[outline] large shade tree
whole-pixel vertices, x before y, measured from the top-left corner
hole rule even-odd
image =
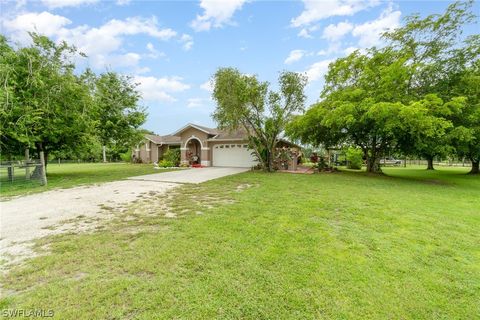
[[[457,118],[462,115],[455,112],[460,112],[459,105],[453,99],[466,93],[458,90],[465,69],[472,65],[472,60],[478,59],[478,43],[469,38],[463,37],[463,26],[474,21],[476,17],[471,10],[473,1],[461,1],[449,5],[443,14],[433,14],[423,18],[416,14],[407,17],[404,25],[391,31],[384,33],[383,37],[391,48],[403,57],[404,63],[403,67],[407,75],[403,101],[411,102],[425,99],[422,105],[429,110],[430,116],[437,116],[440,122],[444,119],[458,123]],[[401,149],[404,153],[420,156],[426,159],[428,164],[427,169],[433,169],[433,159],[454,153],[455,149],[454,142],[458,143],[459,139],[452,139],[451,132],[456,131],[453,125],[439,130],[439,134],[430,139],[422,138],[422,134],[410,135],[411,140],[405,140],[406,136],[402,137]],[[444,104],[442,100],[451,102]],[[426,97],[430,94],[430,99]],[[437,98],[433,99],[434,94]]]
[[[90,69],[83,72],[77,70],[74,62],[83,55],[65,42],[56,43],[44,36],[34,33],[30,33],[32,41],[28,47],[12,46],[5,37],[0,36],[0,100],[1,106],[0,113],[1,135],[0,145],[3,158],[22,154],[24,149],[33,148],[37,153],[44,152],[46,160],[49,154],[62,157],[70,157],[77,156],[86,159],[96,158],[93,152],[98,149],[99,144],[107,145],[117,152],[124,152],[137,142],[140,135],[138,127],[145,122],[146,115],[144,109],[138,106],[139,94],[130,78],[110,71],[97,77]]]
[[[146,120],[147,115],[144,108],[139,105],[140,95],[136,88],[137,85],[132,81],[131,77],[120,75],[114,72],[108,72],[101,75],[95,79],[95,91],[94,98],[97,123],[96,124],[98,135],[103,147],[103,161],[106,162],[106,149],[109,148],[112,156],[118,155],[119,153],[124,152],[131,146],[136,144],[142,139],[142,135],[138,129]]]
[[[246,131],[249,137],[250,144],[263,169],[272,172],[276,146],[287,124],[292,118],[294,114],[303,111],[306,97],[304,93],[304,88],[307,82],[306,75],[286,71],[279,74],[279,88],[277,92],[269,90],[269,83],[258,80],[257,76],[243,74],[235,68],[221,68],[213,75],[214,88],[212,96],[217,104],[213,117],[220,128],[234,130],[240,128]]]
[[[77,54],[76,49],[63,42],[57,44],[45,37],[31,32],[32,45],[15,50],[10,47],[4,38],[2,38],[2,52],[7,52],[8,57],[1,62],[7,65],[8,73],[3,75],[5,93],[8,97],[3,98],[2,124],[4,124],[2,136],[3,142],[11,147],[20,144],[28,148],[33,147],[39,152],[43,151],[47,158],[50,151],[72,146],[82,140],[82,136],[91,132],[92,124],[90,111],[92,104],[92,100],[89,90],[75,73],[75,67],[72,61],[72,57]]]

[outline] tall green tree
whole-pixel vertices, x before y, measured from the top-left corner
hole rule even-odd
[[[9,51],[7,63],[8,74],[3,76],[4,84],[8,87],[2,96],[9,94],[11,98],[3,98],[4,111],[2,115],[5,125],[3,129],[5,134],[4,142],[10,143],[14,141],[27,147],[34,147],[38,152],[43,151],[48,159],[48,153],[53,150],[60,150],[66,147],[70,148],[82,140],[82,136],[89,133],[92,128],[90,109],[92,105],[91,93],[79,77],[75,73],[75,67],[72,58],[79,53],[75,49],[64,42],[57,44],[45,37],[31,32],[32,42],[30,46],[17,49],[14,54],[6,47],[6,41],[2,39],[2,51]]]
[[[456,97],[463,94],[462,90],[458,90],[465,69],[472,63],[472,59],[478,59],[478,43],[462,35],[464,25],[475,21],[476,17],[472,10],[473,1],[461,1],[450,4],[443,14],[433,14],[423,18],[416,14],[407,17],[404,25],[386,33],[383,36],[390,46],[404,58],[404,67],[407,73],[407,84],[403,93],[406,97],[402,100],[411,102],[423,100],[423,106],[430,106],[430,116],[437,116],[439,123],[445,119],[457,124],[462,114],[454,114],[459,105],[455,101]],[[450,135],[455,127],[451,125],[447,128],[439,129],[442,134],[430,139],[422,138],[420,134],[416,136],[410,135],[412,141],[404,141],[401,145],[403,152],[422,156],[427,159],[428,164],[427,169],[433,169],[433,158],[453,153],[455,149],[453,144],[455,140]],[[427,99],[428,95],[436,95],[439,99]],[[440,100],[451,101],[445,104]],[[472,45],[477,44],[477,51]]]
[[[383,34],[383,38],[387,41],[388,45],[400,55],[404,61],[404,67],[407,73],[405,90],[402,92],[408,101],[421,100],[428,94],[436,94],[445,101],[452,99],[448,84],[451,77],[455,74],[458,67],[458,62],[455,58],[458,48],[464,46],[463,27],[469,23],[475,21],[476,17],[472,10],[473,0],[467,1],[458,1],[448,6],[444,14],[431,14],[424,18],[416,14],[407,16],[403,25]]]
[[[95,103],[98,135],[103,147],[103,161],[106,162],[106,149],[108,148],[114,157],[126,151],[142,139],[142,135],[138,128],[146,121],[147,115],[144,108],[139,105],[139,101],[141,97],[137,89],[137,85],[133,83],[131,77],[120,75],[111,71],[100,75],[95,81],[95,93],[94,97]]]
[[[480,154],[480,60],[477,60],[471,67],[464,71],[463,75],[456,87],[460,94],[465,98],[461,116],[456,117],[453,121],[455,126],[451,134],[452,140],[457,153],[461,157],[465,157],[472,162],[471,174],[479,174]]]
[[[379,161],[395,144],[394,128],[398,125],[398,114],[403,96],[401,92],[405,90],[405,79],[407,75],[403,66],[403,60],[396,52],[387,48],[383,50],[372,49],[363,55],[357,51],[344,58],[339,59],[330,65],[327,73],[325,86],[321,96],[323,100],[319,105],[320,110],[315,113],[324,116],[320,120],[321,125],[327,128],[331,132],[325,137],[329,138],[334,137],[341,138],[346,142],[362,148],[367,164],[367,172],[380,172]]]
[[[303,111],[306,97],[304,93],[304,88],[307,82],[306,76],[292,72],[281,72],[279,78],[279,92],[269,90],[269,84],[258,80],[257,76],[246,75],[233,68],[221,68],[213,75],[214,87],[212,96],[218,105],[212,116],[220,128],[229,129],[236,129],[241,128],[247,132],[252,147],[263,169],[272,172],[276,146],[287,124],[297,112]]]

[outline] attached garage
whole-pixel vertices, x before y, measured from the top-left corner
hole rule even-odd
[[[213,146],[212,158],[213,162],[213,166],[226,167],[250,167],[255,166],[257,162],[252,154],[252,150],[248,149],[248,144],[217,144]]]

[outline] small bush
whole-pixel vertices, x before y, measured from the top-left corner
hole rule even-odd
[[[159,162],[158,166],[164,168],[173,167],[175,166],[173,162],[168,160],[166,160],[164,159]]]
[[[181,157],[180,150],[179,148],[175,148],[173,149],[168,149],[163,156],[163,161],[167,161],[171,163],[172,164],[171,167],[175,167],[179,166]]]
[[[346,153],[347,163],[347,167],[350,169],[361,169],[363,162],[363,151],[357,148],[351,147],[349,148],[348,148]]]
[[[120,157],[122,161],[127,162],[132,162],[132,153],[131,151],[127,151],[127,152],[120,154]]]

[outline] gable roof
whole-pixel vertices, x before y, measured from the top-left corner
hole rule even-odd
[[[213,141],[228,140],[248,140],[248,135],[245,129],[239,128],[235,130],[217,130],[217,135],[212,138],[207,140]]]
[[[216,135],[218,131],[217,129],[211,128],[190,123],[189,123],[183,127],[172,134],[173,136],[177,136],[178,135],[182,132],[191,127],[206,133],[210,135]]]
[[[156,135],[149,134],[145,135],[145,138],[151,141],[156,144],[162,145],[163,144],[180,144],[180,137],[175,136],[171,135],[166,135],[162,136]]]

